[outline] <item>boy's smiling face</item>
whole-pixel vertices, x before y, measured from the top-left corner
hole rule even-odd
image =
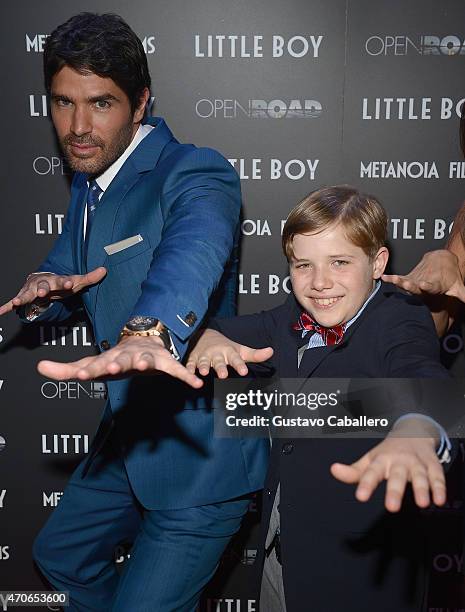
[[[372,291],[376,280],[383,274],[389,256],[388,249],[381,247],[373,258],[369,258],[361,248],[349,241],[341,224],[332,224],[319,233],[305,234],[297,234],[294,238],[292,244],[294,256],[290,263],[290,274],[294,294],[301,306],[322,326],[329,327],[345,323],[355,316]]]

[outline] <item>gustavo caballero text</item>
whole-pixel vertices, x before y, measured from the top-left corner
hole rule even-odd
[[[227,427],[267,427],[271,425],[275,427],[300,427],[305,428],[320,427],[351,428],[380,427],[384,428],[389,426],[389,420],[386,418],[368,417],[364,415],[356,417],[331,415],[324,417],[285,417],[281,415],[275,415],[271,417],[266,416],[256,415],[246,417],[230,414],[225,418]]]

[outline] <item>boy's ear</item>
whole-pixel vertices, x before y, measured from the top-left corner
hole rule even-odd
[[[373,279],[379,279],[384,272],[388,262],[389,256],[389,250],[385,247],[381,247],[378,251],[373,260]]]

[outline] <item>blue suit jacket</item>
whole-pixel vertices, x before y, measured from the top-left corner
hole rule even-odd
[[[230,256],[237,241],[240,204],[240,182],[230,164],[217,151],[178,143],[162,119],[152,118],[147,121],[155,127],[133,151],[105,192],[96,211],[87,251],[87,262],[83,261],[83,224],[87,185],[87,176],[77,172],[72,184],[70,205],[63,231],[40,270],[74,275],[104,265],[108,272],[102,282],[75,297],[56,303],[41,316],[41,320],[64,320],[81,299],[92,323],[97,344],[105,340],[114,346],[123,325],[130,317],[138,314],[156,316],[170,329],[179,352],[184,355],[190,336],[209,314],[228,316],[234,315],[237,260]],[[188,507],[227,500],[261,488],[266,468],[268,450],[266,441],[217,439],[213,435],[213,419],[207,391],[197,392],[166,375],[150,377],[138,377],[108,382],[109,401],[94,446],[98,447],[111,426],[123,452],[131,484],[139,500],[145,507],[162,509]],[[103,247],[139,233],[144,240],[109,257]]]

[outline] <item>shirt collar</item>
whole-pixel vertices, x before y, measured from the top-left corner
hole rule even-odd
[[[105,170],[96,180],[97,184],[104,193],[119,171],[126,160],[145,137],[150,133],[154,126],[146,124],[141,124],[135,134],[132,140],[121,156],[114,161],[110,167]]]

